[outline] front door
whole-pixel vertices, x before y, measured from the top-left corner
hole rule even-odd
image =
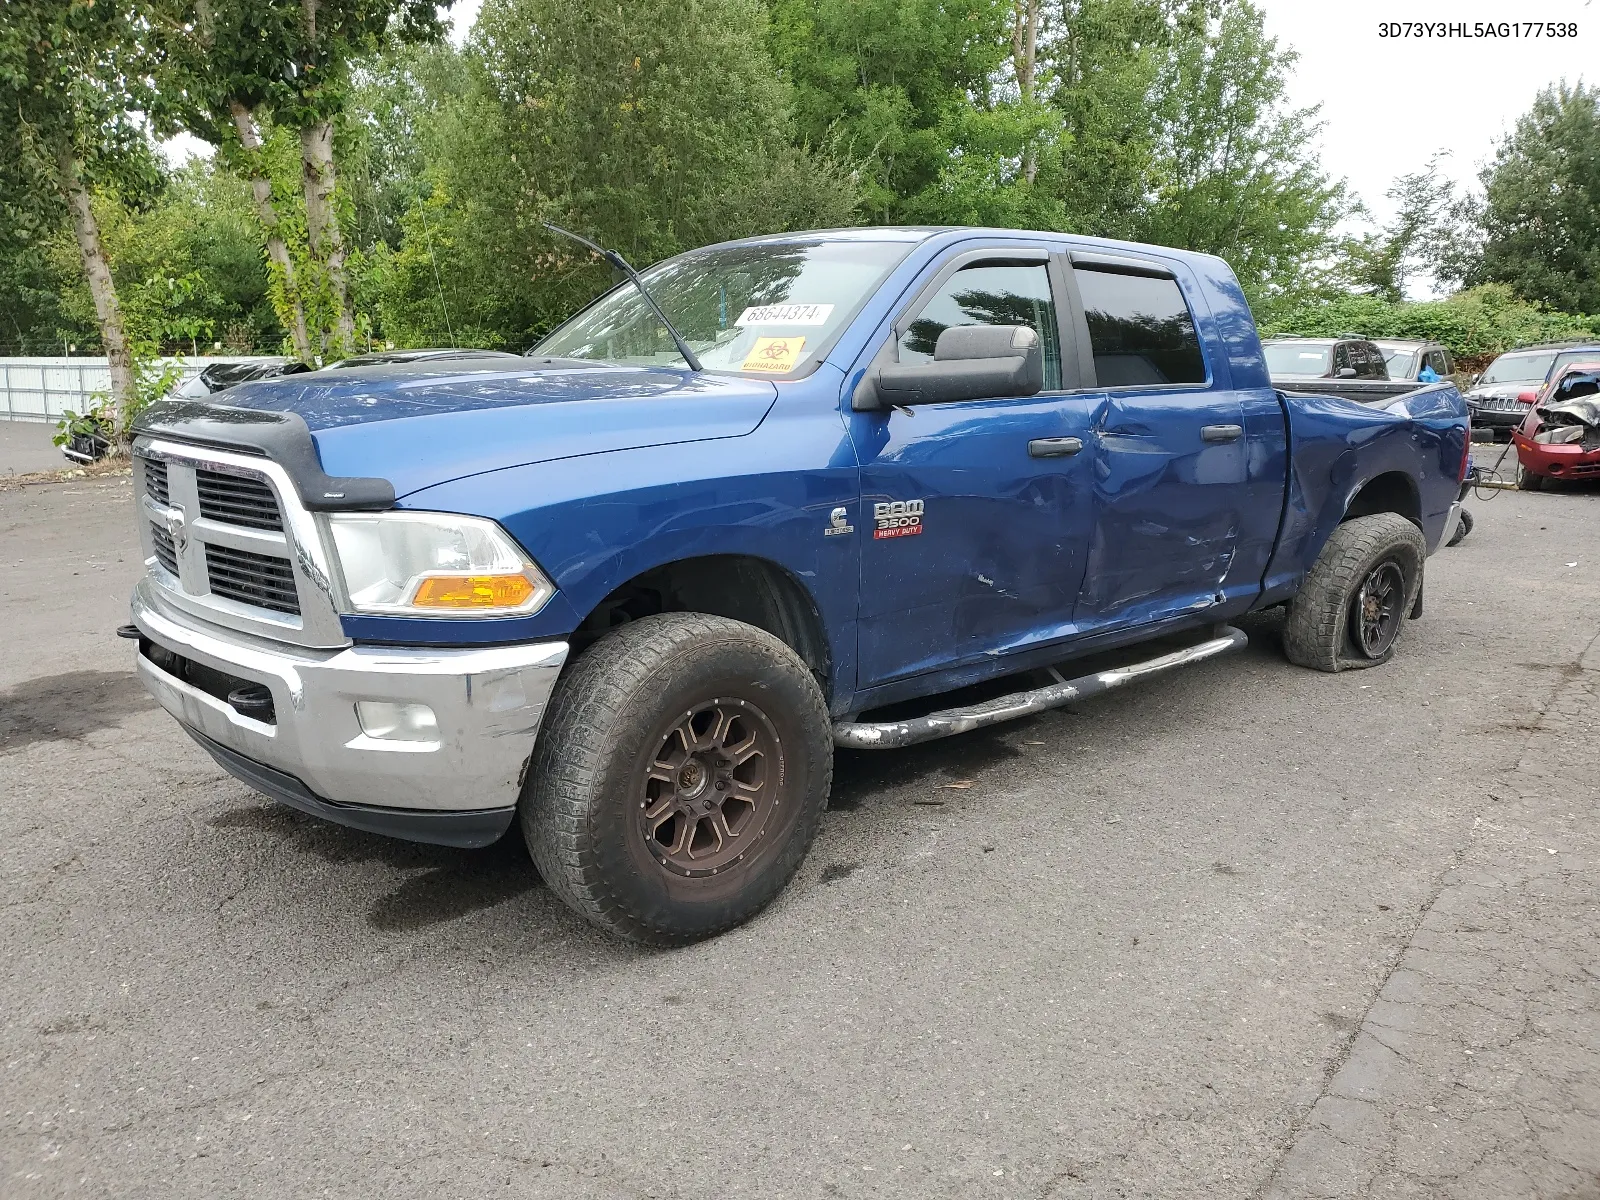
[[[1244,411],[1237,394],[1206,364],[1194,315],[1174,274],[1161,266],[1074,255],[1073,277],[1084,314],[1084,335],[1092,351],[1097,397],[1093,422],[1094,525],[1075,619],[1085,634],[1201,612],[1222,604],[1243,536],[1248,539],[1251,496]]]
[[[923,362],[931,358],[940,331],[960,324],[1029,325],[1039,333],[1044,354],[1045,389],[1035,396],[922,405],[904,410],[852,413],[852,432],[861,468],[863,526],[858,688],[865,689],[1037,644],[1068,633],[1083,570],[1090,488],[1085,447],[1092,409],[1073,389],[1078,376],[1076,355],[1063,356],[1057,299],[1065,276],[1042,248],[1028,250],[967,252],[942,265],[895,324],[894,340],[875,361]]]

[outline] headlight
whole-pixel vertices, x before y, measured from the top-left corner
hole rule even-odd
[[[491,616],[524,615],[538,611],[554,593],[555,587],[496,523],[485,519],[430,512],[393,512],[378,514],[335,514],[328,519],[349,603],[354,612],[419,616]]]

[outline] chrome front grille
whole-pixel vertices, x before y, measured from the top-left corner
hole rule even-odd
[[[152,584],[161,602],[215,624],[302,646],[331,648],[350,644],[341,624],[321,533],[282,467],[267,458],[143,437],[134,446],[138,469],[142,540]]]
[[[283,527],[280,510],[270,487],[264,480],[228,474],[200,467],[195,473],[201,515],[214,520],[259,529],[281,531]]]
[[[172,539],[165,529],[152,524],[150,530],[156,558],[165,570],[176,578],[179,569],[176,549]]]
[[[145,491],[158,505],[166,506],[170,503],[166,463],[156,460],[143,460]]]
[[[205,544],[205,557],[210,593],[246,604],[256,605],[282,613],[298,615],[300,611],[291,562],[285,559],[215,544]]]
[[[1507,412],[1525,411],[1528,407],[1513,397],[1501,396],[1492,396],[1474,399],[1473,403],[1481,410]]]

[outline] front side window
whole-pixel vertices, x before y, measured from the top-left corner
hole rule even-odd
[[[818,358],[914,244],[908,241],[820,240],[731,245],[688,253],[641,273],[652,295],[709,371],[791,377]],[[635,287],[626,284],[605,295],[547,336],[531,353],[648,366],[683,366],[683,360],[664,326]]]
[[[898,341],[898,362],[908,365],[932,360],[940,332],[955,325],[1026,325],[1038,333],[1044,361],[1044,391],[1060,390],[1062,384],[1059,327],[1046,266],[1042,264],[980,264],[960,269],[941,285]]]
[[[1175,278],[1117,273],[1081,267],[1074,269],[1085,310],[1099,387],[1151,386],[1205,383],[1206,371],[1194,321]]]
[[[1335,346],[1333,356],[1333,371],[1335,375],[1348,368],[1353,370],[1351,348],[1348,343],[1341,343]]]

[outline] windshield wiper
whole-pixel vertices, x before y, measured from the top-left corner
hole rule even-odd
[[[655,313],[670,334],[679,353],[694,372],[703,372],[703,367],[698,357],[671,322],[648,290],[639,274],[617,251],[607,250],[590,240],[550,222],[542,221],[542,225],[548,230],[566,237],[592,250],[613,266],[626,274]]]

